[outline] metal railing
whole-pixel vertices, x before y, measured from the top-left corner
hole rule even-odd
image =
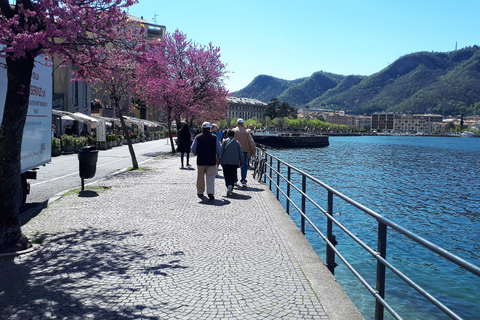
[[[257,148],[257,155],[253,158],[254,174],[258,180],[268,184],[270,190],[275,193],[276,197],[280,202],[280,193],[286,199],[285,210],[289,215],[292,205],[300,214],[300,230],[305,236],[305,227],[307,222],[318,234],[326,244],[326,251],[325,264],[333,275],[336,265],[335,259],[338,257],[375,299],[375,319],[384,319],[384,312],[385,308],[395,319],[402,319],[385,299],[386,268],[423,296],[452,319],[463,319],[458,315],[404,274],[386,259],[387,241],[387,234],[388,230],[396,232],[412,240],[432,252],[480,278],[480,268],[470,263],[410,231],[342,194],[311,175],[291,165],[269,153],[264,148]],[[333,203],[334,197],[338,198],[360,210],[375,219],[378,223],[377,236],[377,246],[376,250],[370,247],[350,230],[334,218]],[[376,260],[376,288],[372,287],[336,248],[337,242],[333,230],[334,224],[342,231],[357,243]],[[327,209],[322,208],[307,192],[307,179],[328,191],[327,200]],[[315,208],[325,215],[327,219],[326,234],[322,233],[307,215],[306,210],[307,201]],[[301,196],[300,204],[295,203],[291,196],[292,189],[296,190]],[[292,180],[292,174],[296,174],[297,180],[301,176],[301,185],[297,186]],[[281,183],[286,184],[286,190],[282,190]]]

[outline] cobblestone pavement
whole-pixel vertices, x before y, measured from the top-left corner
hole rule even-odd
[[[70,192],[52,203],[39,214],[30,218],[21,229],[36,245],[32,252],[13,257],[0,257],[0,319],[335,319],[348,319],[336,315],[337,310],[345,308],[342,300],[330,301],[331,293],[315,291],[316,284],[332,283],[317,275],[308,277],[309,262],[302,262],[291,236],[282,223],[278,222],[278,215],[286,216],[264,185],[251,181],[246,189],[234,189],[234,196],[227,197],[223,178],[216,178],[216,200],[200,199],[196,196],[196,165],[188,169],[180,169],[178,156],[165,155],[142,164],[143,170],[121,172],[91,185],[83,193]],[[326,269],[317,259],[315,268]],[[358,311],[353,311],[355,317],[360,318]]]

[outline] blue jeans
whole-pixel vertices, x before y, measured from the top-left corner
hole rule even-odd
[[[246,178],[248,169],[249,167],[247,157],[248,152],[243,152],[244,156],[244,164],[242,168],[241,169],[241,180],[242,184],[244,181],[245,183],[247,182]]]

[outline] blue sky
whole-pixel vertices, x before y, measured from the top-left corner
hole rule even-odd
[[[368,75],[378,72],[403,55],[420,51],[448,52],[455,49],[456,41],[459,49],[467,46],[480,45],[480,0],[405,0],[399,1],[357,0],[318,0],[276,1],[248,0],[235,1],[223,0],[168,0],[139,0],[138,4],[130,7],[129,13],[152,22],[155,15],[157,24],[165,25],[168,33],[180,29],[189,39],[204,45],[210,43],[221,48],[222,59],[230,73],[225,86],[232,92],[245,88],[259,73],[289,80],[307,77],[318,70],[347,75],[353,74]]]

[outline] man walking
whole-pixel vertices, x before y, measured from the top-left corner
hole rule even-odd
[[[196,136],[192,145],[191,150],[193,154],[197,155],[197,196],[203,199],[205,190],[205,179],[206,181],[206,188],[209,199],[214,200],[214,193],[216,170],[216,165],[219,160],[221,153],[221,147],[217,137],[211,133],[211,124],[205,121],[202,125],[202,132]]]
[[[241,179],[242,187],[247,187],[247,182],[246,178],[248,169],[248,163],[247,159],[249,159],[250,155],[254,155],[256,151],[255,144],[251,135],[245,130],[244,125],[244,120],[239,118],[237,121],[237,127],[234,129],[235,133],[234,138],[240,143],[242,150],[244,154],[244,162],[241,168]]]

